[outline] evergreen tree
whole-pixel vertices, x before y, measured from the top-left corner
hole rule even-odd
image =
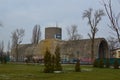
[[[117,58],[114,62],[114,69],[119,69],[119,63]]]
[[[60,50],[59,46],[56,46],[55,53],[55,70],[58,71],[62,71],[62,67],[60,61],[61,61],[60,54]]]
[[[49,50],[47,49],[45,53],[44,60],[44,64],[45,66],[44,71],[45,73],[49,73],[53,72],[51,62],[51,54]]]
[[[51,60],[51,68],[53,72],[55,69],[55,57],[56,56],[52,55]]]
[[[5,55],[0,55],[0,61],[2,64],[6,64],[7,62],[7,56]]]
[[[81,71],[80,66],[80,60],[77,60],[76,64],[75,65],[75,70],[76,72],[80,72]]]

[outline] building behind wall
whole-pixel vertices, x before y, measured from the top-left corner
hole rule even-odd
[[[112,57],[113,58],[120,58],[120,48],[116,48],[118,49],[115,49],[111,51]]]
[[[45,28],[45,39],[60,39],[61,41],[62,37],[62,29],[58,27],[49,27]]]

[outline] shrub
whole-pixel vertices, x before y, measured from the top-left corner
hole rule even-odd
[[[93,67],[98,67],[98,60],[94,60]]]
[[[106,59],[106,62],[105,67],[108,68],[110,67],[110,63],[109,59]]]
[[[75,65],[75,70],[76,72],[80,72],[81,71],[80,66],[80,60],[77,60],[76,64]]]
[[[104,64],[103,59],[100,59],[99,62],[99,68],[104,68]]]
[[[114,69],[119,69],[119,63],[117,59],[114,61]]]

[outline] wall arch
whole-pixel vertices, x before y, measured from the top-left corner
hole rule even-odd
[[[99,45],[98,50],[98,58],[108,58],[109,57],[108,54],[109,53],[108,50],[108,45],[106,41],[104,40],[102,40]]]

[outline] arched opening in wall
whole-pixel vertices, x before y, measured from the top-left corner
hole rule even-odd
[[[101,41],[100,45],[99,46],[98,58],[108,58],[108,45],[106,41]]]

